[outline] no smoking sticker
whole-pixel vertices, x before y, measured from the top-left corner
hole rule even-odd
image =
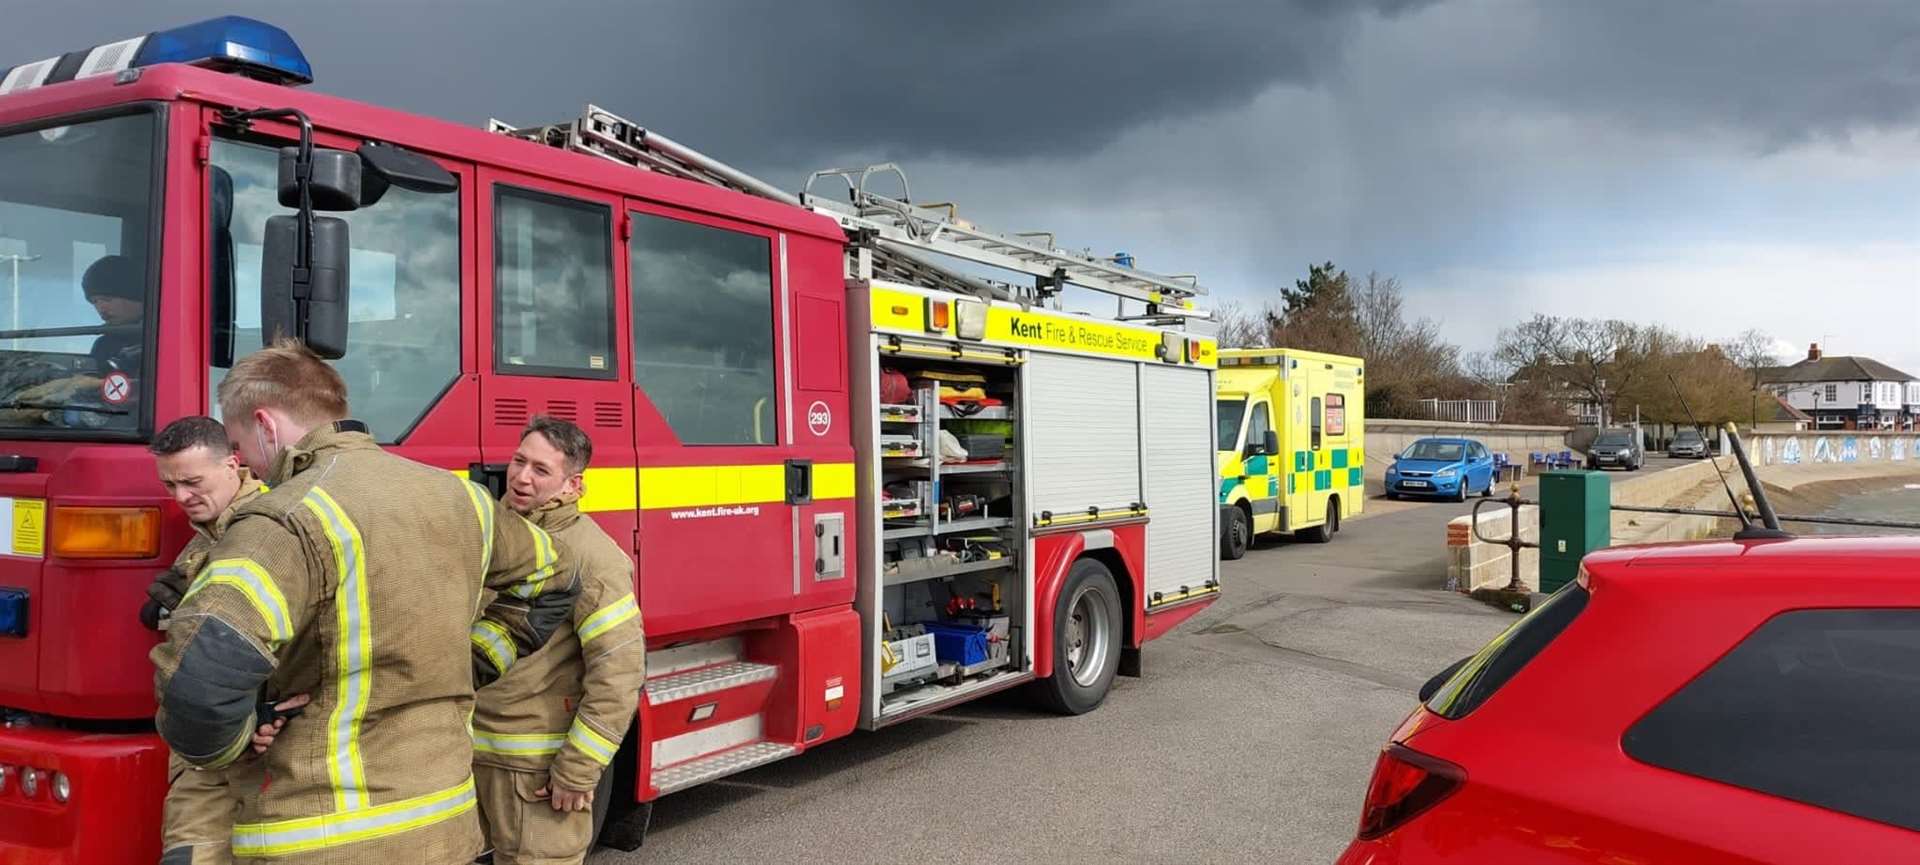
[[[131,397],[131,382],[125,374],[120,372],[111,372],[101,382],[101,390],[102,398],[109,404],[117,405],[125,403]]]

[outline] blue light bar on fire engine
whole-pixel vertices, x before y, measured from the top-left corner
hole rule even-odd
[[[185,63],[289,85],[309,84],[312,80],[311,65],[285,30],[250,18],[226,16],[16,66],[0,73],[0,96],[41,86],[165,63]]]

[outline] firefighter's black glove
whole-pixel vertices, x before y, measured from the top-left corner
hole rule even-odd
[[[477,650],[472,653],[473,686],[476,691],[498,680],[500,673],[482,653]]]
[[[142,606],[139,612],[140,620],[145,627],[154,630],[160,630],[162,617],[178,607],[182,599],[182,593],[176,590],[170,577],[178,577],[172,571],[150,583],[147,589],[148,599]]]
[[[143,603],[138,613],[140,621],[145,628],[157,631],[162,630],[162,617],[170,612],[170,608],[165,606],[155,599],[150,598]]]
[[[275,707],[281,700],[263,699],[256,704],[255,715],[255,727],[269,725],[282,718],[291,719],[303,714],[305,705],[298,706],[285,710],[280,710]]]
[[[540,650],[559,627],[571,619],[573,606],[579,591],[580,584],[576,574],[571,580],[567,588],[560,590],[551,590],[530,599],[526,619],[528,627],[533,633],[534,643],[528,647],[528,653]]]

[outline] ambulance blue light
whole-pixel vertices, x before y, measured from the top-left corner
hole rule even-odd
[[[239,72],[286,84],[305,84],[313,81],[311,65],[289,34],[275,26],[241,16],[225,16],[150,34],[130,65],[138,67],[167,63],[182,63]]]

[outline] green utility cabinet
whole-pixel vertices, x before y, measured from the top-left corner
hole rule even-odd
[[[1602,472],[1583,470],[1548,471],[1540,476],[1540,592],[1552,593],[1576,578],[1580,561],[1588,552],[1609,546],[1611,525],[1609,477]]]

